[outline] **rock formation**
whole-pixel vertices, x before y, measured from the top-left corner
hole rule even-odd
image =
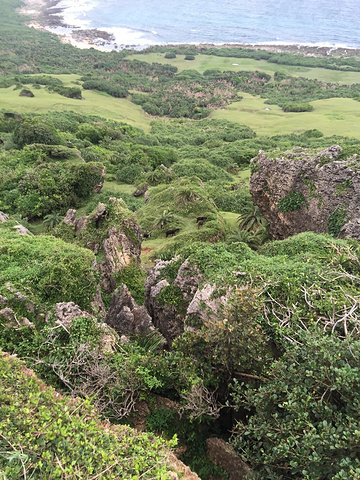
[[[252,167],[253,173],[250,180],[250,190],[254,204],[258,206],[268,222],[271,235],[276,239],[283,239],[301,232],[310,231],[317,233],[329,233],[336,236],[360,239],[359,209],[360,205],[360,185],[359,158],[355,155],[347,159],[343,159],[341,146],[333,146],[314,155],[309,151],[296,147],[291,152],[281,155],[277,158],[270,158],[264,152],[260,151],[257,158],[252,160]]]
[[[139,266],[140,262],[141,244],[142,235],[140,226],[136,223],[133,213],[129,211],[121,199],[110,198],[106,205],[99,203],[96,209],[88,216],[76,219],[76,211],[71,209],[67,213],[62,223],[55,233],[59,236],[65,235],[72,237],[75,243],[92,250],[97,257],[95,268],[100,272],[102,287],[106,293],[111,293],[116,287],[116,275],[124,268],[132,264]]]
[[[137,305],[126,285],[123,284],[115,291],[111,299],[105,322],[109,325],[121,336],[123,335],[127,336],[133,334],[141,335],[146,334],[155,330],[152,320],[145,307]]]
[[[203,277],[196,266],[190,264],[187,260],[180,262],[178,256],[169,261],[156,260],[153,269],[149,270],[145,285],[145,304],[154,324],[165,338],[170,346],[174,339],[183,333],[185,329],[193,328],[200,325],[206,320],[216,317],[219,307],[227,302],[227,295],[213,298],[215,286],[203,282]],[[166,272],[170,270],[177,272],[174,281]]]

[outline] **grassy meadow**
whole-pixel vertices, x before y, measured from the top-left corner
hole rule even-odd
[[[338,82],[344,84],[360,83],[360,72],[347,72],[332,70],[321,68],[310,68],[299,66],[280,65],[261,60],[248,59],[232,57],[222,57],[206,55],[196,55],[194,60],[185,60],[185,55],[179,55],[174,59],[166,59],[164,53],[151,53],[147,54],[138,54],[134,57],[139,60],[151,63],[155,62],[172,65],[177,67],[179,71],[191,69],[196,70],[201,73],[209,69],[219,69],[223,71],[229,70],[234,71],[261,71],[273,76],[275,72],[280,72],[288,75],[312,79],[316,79],[326,82]]]
[[[14,112],[22,114],[35,112],[40,113],[44,113],[50,111],[59,111],[70,110],[84,114],[94,115],[98,115],[106,118],[124,122],[137,127],[142,128],[145,132],[149,131],[152,118],[144,112],[140,106],[133,104],[130,100],[121,98],[115,98],[107,94],[89,90],[83,90],[83,100],[71,99],[60,95],[56,93],[50,93],[43,86],[39,89],[32,89],[30,84],[29,86],[35,96],[34,98],[24,97],[19,96],[20,91],[12,86],[8,88],[0,88],[0,107],[3,111]],[[80,77],[77,75],[51,75],[54,77],[61,79],[65,85],[70,85],[74,86]]]
[[[263,99],[258,96],[253,96],[243,92],[243,100],[231,104],[225,109],[212,111],[211,117],[217,119],[223,119],[248,125],[251,128],[259,135],[266,135],[270,136],[275,135],[295,133],[300,133],[309,129],[318,129],[322,131],[325,136],[340,135],[347,137],[360,138],[359,124],[360,120],[360,103],[352,99],[338,98],[319,100],[311,102],[314,108],[313,112],[307,112],[297,113],[293,112],[285,113],[279,106],[265,104]]]

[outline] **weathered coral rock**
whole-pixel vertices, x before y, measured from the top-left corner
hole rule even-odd
[[[28,235],[30,234],[29,230],[24,227],[23,225],[19,224],[20,225],[16,225],[12,228],[16,229],[18,234],[21,235]]]
[[[9,217],[4,213],[0,211],[0,223],[3,223],[9,220]]]
[[[93,189],[93,193],[100,193],[103,186],[106,174],[106,170],[105,167],[104,167],[101,174],[101,178],[99,182]]]
[[[145,285],[145,304],[152,319],[154,324],[166,339],[170,346],[174,339],[179,336],[187,329],[192,328],[192,325],[202,323],[218,316],[219,308],[227,303],[228,299],[228,293],[222,296],[213,296],[216,289],[215,285],[206,284],[202,286],[201,284],[203,277],[196,266],[190,264],[187,259],[179,266],[175,280],[171,283],[165,278],[163,278],[165,269],[178,261],[178,256],[169,261],[156,260],[153,269],[149,270]],[[166,300],[167,295],[162,295],[165,287],[170,295],[168,303]]]
[[[103,204],[99,203],[96,209],[88,216],[75,219],[76,214],[76,210],[69,210],[65,217],[64,222],[73,228],[75,238],[75,242],[90,249],[102,259],[97,260],[95,267],[100,273],[101,277],[101,284],[105,292],[109,293],[113,292],[116,287],[116,282],[115,277],[122,269],[132,264],[140,266],[141,243],[142,235],[141,228],[133,219],[132,214],[121,199],[110,198],[108,204]]]
[[[137,305],[126,285],[122,284],[114,293],[111,299],[105,322],[112,327],[120,336],[124,335],[127,336],[132,334],[143,335],[155,330],[152,320],[145,307]]]
[[[1,307],[7,303],[7,298],[1,295],[0,296],[0,307]]]
[[[135,192],[133,194],[134,197],[139,197],[143,196],[148,189],[148,187],[147,183],[146,183],[139,185]]]
[[[14,320],[16,316],[14,311],[10,308],[8,307],[6,307],[0,310],[0,318],[4,318],[9,321],[13,321]]]
[[[66,213],[65,218],[64,216],[63,223],[64,223],[68,225],[74,225],[75,221],[76,214],[76,210],[74,209],[69,209]]]
[[[235,453],[234,449],[223,440],[219,438],[210,438],[206,440],[207,446],[208,457],[210,461],[219,466],[229,474],[229,480],[244,480],[250,472],[250,469],[246,463]]]
[[[82,317],[87,318],[91,318],[90,314],[81,310],[79,306],[78,306],[73,302],[64,302],[62,303],[57,303],[55,306],[55,316],[57,324],[62,325],[66,328],[70,326],[73,320]]]
[[[73,321],[78,318],[93,318],[89,313],[81,310],[79,306],[72,302],[64,302],[62,303],[57,303],[55,306],[55,313],[56,323],[63,326],[65,329],[69,329]],[[114,351],[113,350],[118,340],[118,337],[114,331],[105,323],[97,323],[98,326],[101,332],[99,340],[100,348],[103,353]]]
[[[342,237],[360,238],[360,224],[358,224],[360,201],[360,173],[358,169],[359,159],[355,156],[346,160],[338,160],[339,156],[342,150],[340,146],[333,146],[312,156],[306,151],[296,148],[291,152],[275,159],[267,157],[261,150],[256,158],[251,161],[255,171],[250,178],[250,190],[254,204],[258,206],[269,224],[270,233],[277,239],[283,239],[301,232],[310,231],[317,233],[327,233],[330,219],[335,212],[340,210],[344,212],[344,220],[351,223],[342,230]],[[284,211],[279,211],[279,206],[288,200],[288,204]],[[293,194],[297,195],[297,202],[290,203]]]

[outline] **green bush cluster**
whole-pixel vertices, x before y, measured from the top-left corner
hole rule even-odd
[[[280,200],[276,209],[280,212],[287,212],[299,210],[306,202],[305,198],[303,194],[299,192],[295,191],[291,192]]]
[[[0,469],[9,480],[17,480],[23,476],[36,479],[51,478],[57,479],[96,478],[110,479],[121,478],[126,479],[155,478],[170,479],[171,468],[165,452],[166,444],[163,440],[144,433],[136,433],[127,426],[110,427],[110,425],[100,420],[89,399],[69,399],[58,396],[54,390],[46,386],[33,375],[20,361],[1,352],[0,365],[0,406],[2,422],[0,428]],[[175,445],[173,441],[168,443],[168,447]]]

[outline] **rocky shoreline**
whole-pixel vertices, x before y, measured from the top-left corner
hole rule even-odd
[[[64,8],[58,7],[60,0],[24,0],[24,6],[21,8],[20,13],[30,17],[29,27],[52,32],[60,37],[64,43],[69,43],[78,48],[94,48],[105,51],[128,49],[144,49],[148,45],[131,45],[125,44],[117,45],[115,36],[111,33],[98,29],[84,29],[71,25],[65,24],[62,15]],[[348,47],[339,47],[299,44],[244,44],[240,43],[210,44],[200,44],[202,48],[224,47],[229,48],[239,47],[257,50],[260,49],[276,53],[286,53],[317,57],[325,57],[329,56],[342,57],[360,57],[360,49]],[[169,48],[179,46],[168,44]]]

